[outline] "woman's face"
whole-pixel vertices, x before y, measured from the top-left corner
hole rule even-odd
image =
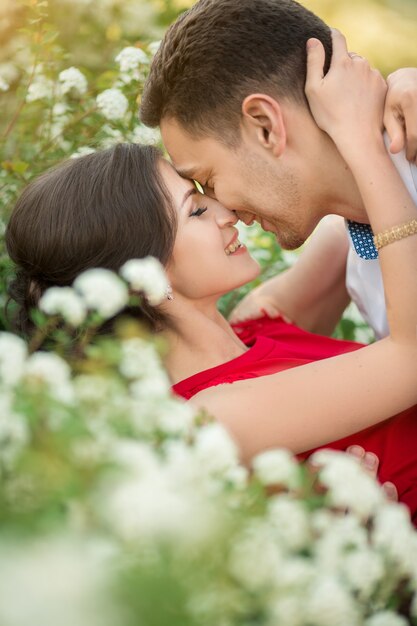
[[[167,271],[174,293],[178,293],[191,300],[196,300],[217,297],[256,278],[259,274],[259,265],[249,254],[245,246],[240,244],[236,224],[238,220],[234,212],[229,211],[212,198],[199,193],[193,183],[180,177],[167,161],[161,159],[160,168],[165,184],[172,197],[177,216],[178,227],[172,257],[167,267]]]

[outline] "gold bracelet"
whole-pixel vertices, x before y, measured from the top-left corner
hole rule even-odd
[[[415,234],[417,234],[417,220],[414,219],[409,222],[398,226],[396,226],[381,233],[376,234],[373,239],[374,239],[374,244],[377,250],[389,244]]]

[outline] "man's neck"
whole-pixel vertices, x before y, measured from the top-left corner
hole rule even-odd
[[[350,170],[342,158],[339,153],[336,154],[326,178],[328,182],[326,191],[327,195],[324,208],[328,214],[330,212],[342,216],[343,218],[362,223],[369,223],[369,221],[364,204],[355,180]]]

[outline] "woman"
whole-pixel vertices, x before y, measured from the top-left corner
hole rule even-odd
[[[332,137],[355,177],[376,234],[407,223],[400,240],[383,246],[380,252],[391,330],[390,337],[370,346],[316,337],[283,322],[265,319],[240,330],[243,341],[215,308],[220,295],[257,277],[260,268],[238,241],[235,215],[207,196],[200,195],[191,182],[180,178],[152,147],[122,146],[66,163],[33,182],[23,193],[10,220],[6,236],[10,255],[21,270],[14,286],[14,295],[22,304],[22,325],[28,327],[27,313],[49,285],[69,285],[82,270],[99,266],[117,270],[128,259],[153,254],[165,264],[174,294],[155,310],[146,304],[139,312],[164,335],[170,347],[166,363],[176,391],[218,418],[238,441],[244,462],[263,449],[284,445],[298,454],[319,446],[347,447],[341,439],[356,433],[350,440],[380,454],[381,464],[380,477],[395,481],[400,497],[417,517],[417,409],[417,378],[415,365],[417,357],[417,238],[411,235],[416,214],[415,207],[385,151],[380,131],[386,83],[361,58],[350,58],[345,50],[339,50],[325,79],[313,73],[310,77],[309,101],[317,123]]]

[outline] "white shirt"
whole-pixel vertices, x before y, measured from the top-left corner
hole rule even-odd
[[[352,241],[349,235],[350,248],[347,261],[346,280],[347,290],[352,300],[357,306],[364,319],[373,330],[377,339],[387,336],[389,332],[383,283],[379,260],[366,260],[359,257],[354,249]],[[390,154],[391,158],[416,205],[416,219],[417,217],[417,167],[408,162],[403,151],[395,155]],[[385,133],[385,142],[388,149],[389,141]]]

